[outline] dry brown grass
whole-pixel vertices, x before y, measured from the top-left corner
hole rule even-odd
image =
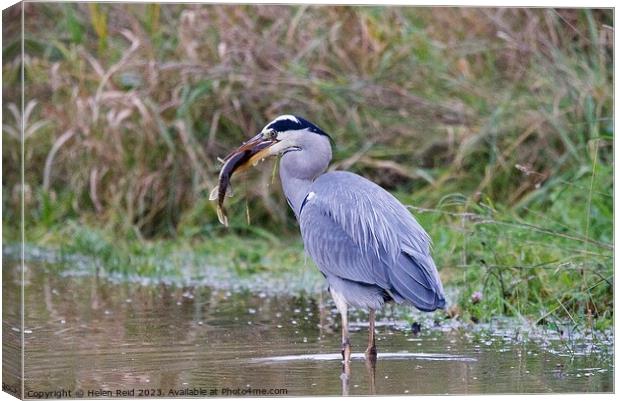
[[[589,166],[593,141],[601,149],[597,157],[610,158],[611,142],[608,132],[612,109],[611,64],[613,30],[610,11],[514,9],[363,7],[152,5],[31,3],[26,5],[28,134],[26,138],[26,181],[33,194],[30,205],[36,219],[42,197],[54,198],[69,192],[65,214],[88,218],[116,229],[137,231],[146,236],[173,233],[179,223],[215,221],[213,209],[205,200],[220,167],[216,159],[278,114],[292,113],[306,116],[332,134],[337,143],[336,165],[364,173],[390,189],[421,190],[431,204],[447,192],[460,191],[475,199],[483,194],[501,202],[517,205],[549,179],[577,166]],[[285,203],[272,190],[245,188],[257,218],[267,214],[286,219]],[[16,130],[19,111],[5,100],[4,165],[18,165]],[[5,61],[5,99],[15,95],[17,63]],[[14,171],[5,173],[4,192],[11,194],[19,181]],[[271,168],[262,169],[260,181],[271,181]],[[539,176],[525,176],[515,165],[538,172]]]

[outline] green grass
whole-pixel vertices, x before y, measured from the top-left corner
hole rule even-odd
[[[446,316],[469,322],[485,322],[499,316],[511,316],[550,326],[570,324],[581,329],[606,330],[613,322],[613,251],[611,218],[613,198],[604,191],[612,169],[599,168],[594,178],[585,174],[579,180],[559,184],[545,197],[534,199],[520,210],[495,205],[488,199],[473,202],[461,194],[446,194],[434,209],[411,206],[412,211],[434,240],[433,254],[446,286],[456,288],[458,295],[446,312]],[[265,273],[275,278],[284,273],[294,273],[305,269],[306,261],[299,235],[293,226],[280,232],[263,230],[263,221],[256,221],[251,225],[234,223],[229,231],[216,224],[196,225],[183,224],[177,237],[164,239],[144,239],[134,232],[124,236],[106,229],[93,229],[92,225],[71,221],[58,221],[54,224],[34,226],[29,229],[35,243],[58,249],[64,255],[76,254],[93,257],[104,271],[130,276],[177,278],[200,277],[202,268],[207,264],[233,271],[236,276],[247,277]],[[400,193],[399,197],[407,204],[416,204],[415,197]],[[232,214],[233,221],[239,220],[246,215]],[[584,206],[590,204],[589,214]]]
[[[228,201],[232,228],[219,227],[209,192],[217,184],[218,159],[279,113],[301,114],[318,124],[335,139],[333,167],[358,172],[393,192],[414,211],[435,242],[434,253],[443,278],[460,292],[448,315],[480,322],[498,315],[519,316],[550,325],[556,320],[603,328],[613,322],[613,61],[613,18],[611,10],[565,9],[482,9],[470,8],[147,5],[30,3],[26,23],[26,114],[19,115],[20,39],[7,36],[3,50],[3,222],[5,243],[19,240],[20,194],[24,194],[26,238],[29,243],[97,257],[103,268],[117,273],[153,276],[184,274],[184,269],[209,262],[249,276],[262,272],[294,271],[304,263],[296,225],[268,163],[233,182],[237,195]],[[19,120],[26,124],[25,187],[21,187]],[[5,12],[7,24],[20,22]],[[475,292],[482,294],[479,302],[471,302]]]

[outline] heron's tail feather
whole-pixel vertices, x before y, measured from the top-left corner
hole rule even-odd
[[[422,263],[406,253],[402,253],[397,262],[389,271],[391,285],[398,294],[411,303],[420,310],[429,312],[441,308],[445,308],[445,299],[441,282],[435,278],[435,274],[429,274],[429,269],[435,270],[434,264],[430,261],[431,266],[426,266]]]

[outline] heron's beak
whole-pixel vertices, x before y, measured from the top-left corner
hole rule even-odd
[[[223,203],[228,191],[230,180],[235,172],[243,171],[256,164],[261,160],[278,152],[278,146],[272,146],[281,142],[274,138],[267,138],[261,133],[259,133],[226,156],[222,163],[224,163],[220,171],[218,186],[213,189],[209,196],[209,200],[218,200],[217,211],[219,221],[227,227],[228,221]]]
[[[244,143],[225,157],[224,162],[225,164],[232,159],[236,159],[231,174],[244,171],[255,165],[260,161],[274,154],[271,150],[271,146],[279,142],[275,139],[265,139],[261,133],[259,133]]]

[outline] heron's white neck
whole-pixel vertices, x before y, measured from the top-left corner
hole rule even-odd
[[[292,151],[283,155],[280,162],[280,176],[284,193],[290,206],[298,218],[302,203],[309,191],[309,187],[317,177],[324,173],[328,166],[331,159],[331,148],[328,143],[327,148],[313,148],[312,152],[304,149],[297,151]]]
[[[281,170],[280,175],[284,192],[288,202],[296,217],[298,217],[303,200],[308,193],[310,185],[312,184],[312,180],[300,179],[288,175]]]

